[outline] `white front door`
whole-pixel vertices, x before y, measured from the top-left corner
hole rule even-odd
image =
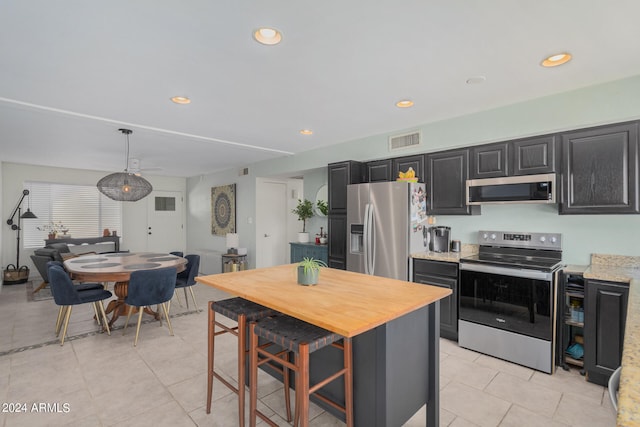
[[[256,220],[256,268],[275,266],[288,263],[289,255],[288,256],[289,247],[287,237],[287,219],[289,214],[287,204],[287,186],[286,182],[268,181],[259,181],[256,186],[256,203],[260,208]]]
[[[152,252],[167,253],[178,250],[183,250],[183,236],[184,232],[183,225],[183,199],[182,192],[160,191],[153,191],[147,199],[148,213],[147,250]]]

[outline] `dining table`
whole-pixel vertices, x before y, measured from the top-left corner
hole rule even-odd
[[[168,267],[176,267],[176,274],[186,269],[187,259],[166,253],[142,252],[137,253],[127,252],[119,252],[91,255],[87,255],[66,259],[64,265],[67,271],[71,274],[71,278],[83,282],[114,282],[114,294],[118,298],[109,302],[105,311],[108,314],[113,313],[108,325],[111,327],[120,315],[126,315],[129,307],[125,302],[130,274],[135,271],[156,269]],[[160,314],[145,306],[144,311],[160,320]]]
[[[439,422],[439,301],[452,293],[450,289],[330,268],[321,268],[317,286],[304,286],[297,284],[297,263],[270,267],[196,277],[198,282],[246,299],[352,339],[353,354],[354,421],[356,426],[379,427],[401,426],[426,403],[426,426],[437,426]],[[310,375],[313,381],[315,371],[332,372],[342,360],[333,353],[330,346],[311,355]],[[322,388],[338,401],[344,402],[344,392],[340,385]],[[325,410],[344,420],[343,414],[320,401],[316,401]]]

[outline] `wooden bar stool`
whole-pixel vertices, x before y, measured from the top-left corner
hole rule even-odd
[[[245,361],[248,353],[246,331],[247,321],[251,322],[280,314],[276,311],[244,299],[237,297],[224,300],[209,302],[208,335],[208,383],[206,413],[210,415],[211,409],[213,381],[214,377],[238,395],[239,425],[245,427],[244,417],[245,399],[244,386],[246,377],[245,372]],[[225,333],[230,333],[238,338],[238,388],[235,387],[214,371],[214,359],[215,337]],[[286,401],[287,421],[291,421],[290,395],[289,388],[289,375],[288,370],[283,368],[279,365],[269,365],[283,376],[284,392]],[[235,327],[229,327],[216,320],[216,312],[238,323]],[[270,419],[257,410],[257,415],[269,423]],[[282,352],[279,357],[287,357],[286,353]],[[222,330],[216,332],[216,325]]]
[[[278,363],[295,372],[296,405],[295,410],[295,425],[308,426],[309,400],[310,394],[333,407],[345,413],[347,427],[353,427],[352,349],[352,340],[292,317],[283,315],[276,317],[263,319],[250,324],[250,426],[255,427],[257,412],[257,367],[267,361]],[[330,344],[343,351],[344,365],[342,369],[314,385],[310,386],[309,363],[309,354]],[[318,390],[343,375],[344,379],[345,406],[343,406],[319,394]],[[274,354],[269,353],[266,349],[273,344],[283,347],[286,351],[293,352],[296,360],[292,363],[279,357],[280,353]],[[267,343],[259,345],[259,338],[263,338]],[[269,420],[269,425],[276,425]]]

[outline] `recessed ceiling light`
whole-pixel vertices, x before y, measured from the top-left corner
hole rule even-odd
[[[299,134],[306,135],[312,135],[313,133],[313,131],[309,129],[303,129],[299,131],[301,133]]]
[[[486,77],[484,76],[475,76],[468,78],[466,81],[467,84],[480,84],[486,81]]]
[[[177,104],[185,105],[186,104],[190,104],[191,102],[191,101],[188,97],[182,96],[175,96],[171,98],[171,101]]]
[[[403,100],[397,101],[395,105],[399,108],[408,108],[413,106],[414,104],[413,100],[405,99]]]
[[[263,27],[258,29],[254,31],[253,36],[255,40],[262,44],[269,45],[275,45],[281,42],[282,38],[282,34],[278,30],[273,28]]]
[[[558,66],[564,64],[568,62],[572,59],[572,55],[568,53],[564,52],[564,53],[555,54],[548,57],[543,60],[541,64],[544,67],[553,67]]]

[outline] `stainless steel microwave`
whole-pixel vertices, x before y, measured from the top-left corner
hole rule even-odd
[[[556,174],[539,174],[537,175],[530,175],[507,177],[479,179],[466,181],[466,200],[468,205],[497,204],[532,203],[556,203]]]

